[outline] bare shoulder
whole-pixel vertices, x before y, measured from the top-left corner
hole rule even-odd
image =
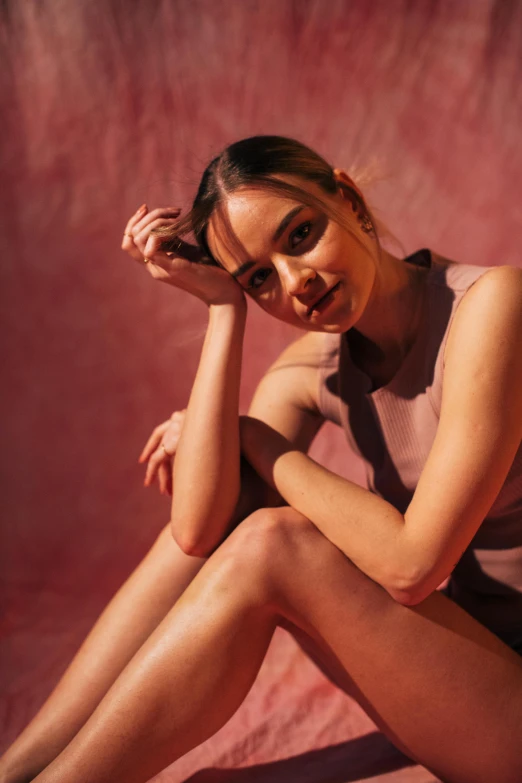
[[[281,353],[272,366],[275,366],[280,364],[284,365],[298,359],[309,364],[318,370],[324,348],[324,334],[320,332],[307,332],[289,344]]]
[[[489,269],[476,280],[466,293],[464,298],[470,301],[475,297],[482,297],[493,296],[501,292],[507,295],[511,288],[515,294],[522,284],[522,269],[515,266],[505,265],[490,267]]]
[[[485,330],[489,332],[491,348],[502,352],[506,340],[513,338],[520,338],[520,331],[522,315],[522,268],[504,265],[487,270],[466,292],[456,311],[448,336],[446,355],[455,341],[476,340],[479,332]]]
[[[522,268],[508,265],[502,265],[488,268],[486,272],[478,278],[466,293],[464,298],[470,301],[475,297],[477,298],[497,295],[502,294],[510,298],[510,293],[518,296],[520,292],[520,288],[522,284]]]
[[[314,411],[318,411],[317,389],[318,385],[318,375],[324,350],[324,334],[319,332],[308,332],[288,345],[268,369],[264,377],[268,381],[277,380],[278,386],[284,385],[293,397],[300,400],[302,407]]]

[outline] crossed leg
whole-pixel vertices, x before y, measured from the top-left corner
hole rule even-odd
[[[234,713],[253,684],[276,625],[293,622],[316,646],[322,659],[396,745],[444,779],[456,783],[515,783],[522,778],[522,762],[519,751],[522,735],[522,664],[515,654],[447,598],[436,593],[415,607],[400,606],[378,585],[364,575],[303,516],[289,508],[260,510],[245,520],[203,566],[178,601],[123,671],[89,720],[59,757],[36,780],[40,783],[103,783],[117,779],[133,783],[144,781],[214,733]]]

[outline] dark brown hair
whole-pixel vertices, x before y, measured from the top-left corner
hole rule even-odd
[[[256,187],[319,209],[348,230],[358,239],[356,219],[340,208],[336,208],[328,198],[337,192],[339,185],[335,178],[333,168],[318,154],[300,142],[286,137],[267,135],[247,138],[231,144],[218,156],[211,161],[204,172],[191,210],[170,226],[156,229],[152,233],[163,238],[162,249],[166,251],[175,250],[177,239],[192,232],[196,241],[211,263],[215,263],[206,241],[206,229],[211,216],[216,210],[220,211],[227,196],[244,187]],[[356,189],[343,185],[348,191],[354,210],[358,209],[368,216],[377,230],[377,224],[368,207]],[[295,177],[317,184],[325,194],[324,199],[295,184],[282,180],[280,176]]]

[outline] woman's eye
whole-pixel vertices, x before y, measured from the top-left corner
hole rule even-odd
[[[307,221],[298,227],[292,234],[290,238],[290,247],[294,248],[308,237],[312,227],[311,221]]]
[[[272,270],[268,268],[261,268],[254,273],[251,277],[249,281],[248,289],[254,288],[259,288],[262,284],[268,277],[271,273]]]

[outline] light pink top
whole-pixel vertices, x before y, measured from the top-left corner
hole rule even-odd
[[[405,261],[430,267],[427,273],[425,306],[416,339],[396,374],[388,384],[371,392],[371,379],[352,362],[348,340],[343,335],[325,334],[319,384],[319,403],[323,416],[343,428],[351,448],[365,463],[368,489],[389,501],[402,513],[407,509],[435,437],[439,419],[444,371],[443,354],[453,316],[463,296],[478,278],[493,267],[457,264],[422,250],[408,257]],[[522,626],[522,444],[502,488],[472,542],[453,571],[449,587],[451,597],[493,631]]]

